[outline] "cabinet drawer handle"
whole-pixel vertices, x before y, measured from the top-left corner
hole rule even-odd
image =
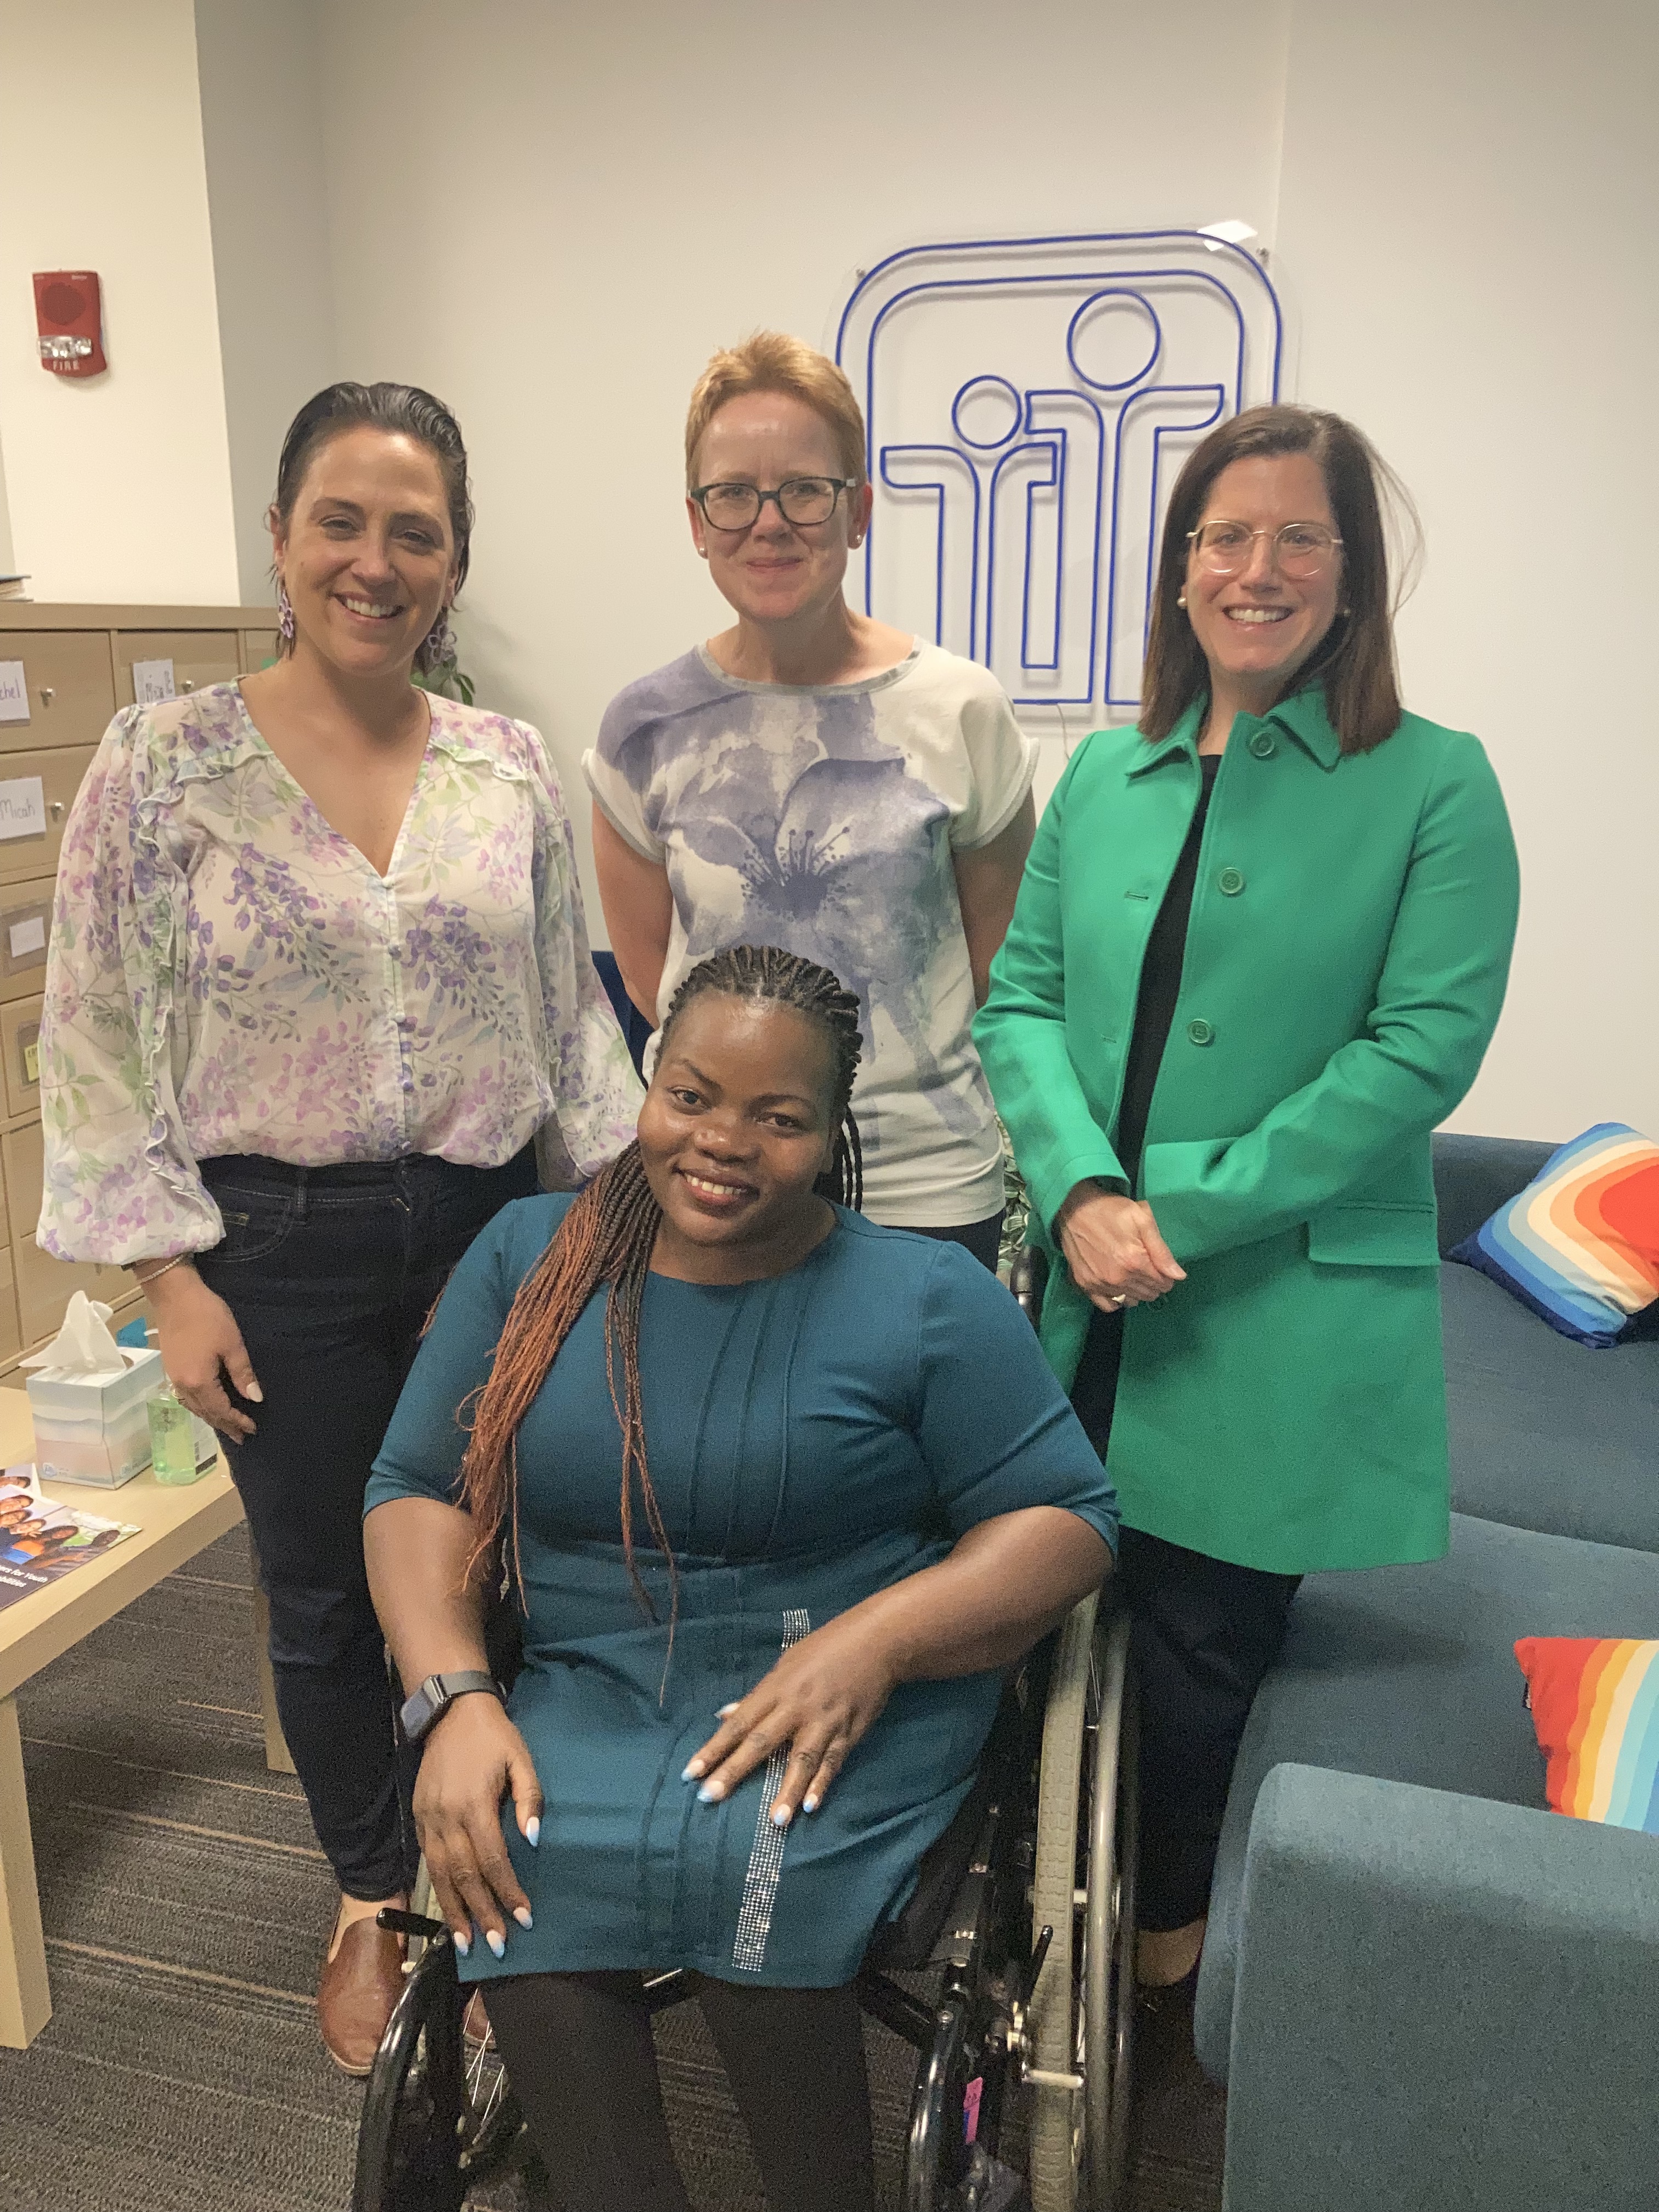
[[[65,802],[55,799],[49,802],[49,811],[52,819],[55,822],[62,819],[65,811]]]
[[[43,706],[49,708],[53,704],[55,698],[55,689],[50,686],[40,686],[40,695]]]

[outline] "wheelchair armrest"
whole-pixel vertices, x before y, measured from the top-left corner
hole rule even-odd
[[[1650,1836],[1500,1802],[1321,1769],[1284,1764],[1270,1772],[1255,1807],[1242,1891],[1239,1962],[1231,2026],[1225,2188],[1228,2212],[1327,2212],[1338,2204],[1377,2212],[1431,2212],[1477,2203],[1535,2212],[1647,2212],[1659,2157],[1659,1849]]]
[[[1018,1249],[1011,1265],[1009,1284],[1012,1291],[1034,1328],[1039,1326],[1049,1265],[1047,1254],[1037,1247],[1028,1244]]]

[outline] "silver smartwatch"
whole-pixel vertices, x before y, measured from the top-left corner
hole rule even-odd
[[[459,1697],[474,1692],[489,1693],[504,1703],[504,1693],[493,1675],[477,1669],[429,1675],[400,1708],[400,1719],[405,1739],[412,1744],[420,1742],[446,1711]]]

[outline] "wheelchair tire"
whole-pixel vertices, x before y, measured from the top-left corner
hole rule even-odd
[[[512,2156],[524,2130],[522,2115],[508,2084],[492,2038],[480,2044],[463,2036],[460,2045],[461,2100],[459,2116],[459,2165],[465,2187],[482,2185],[500,2172]],[[411,1893],[411,1911],[435,1920],[442,1917],[422,1857]],[[415,1937],[408,1944],[412,1956],[427,1948]],[[463,2014],[467,1993],[461,1991]]]
[[[1033,2082],[1029,2172],[1032,2212],[1115,2212],[1123,2201],[1133,2009],[1133,1947],[1135,1832],[1134,1715],[1129,1692],[1128,1622],[1124,1615],[1100,1620],[1097,1598],[1082,1601],[1063,1626],[1048,1688],[1039,1778],[1031,1935],[1049,1925],[1054,1933],[1027,2019],[1031,2064],[1038,2072],[1073,2080]]]
[[[357,2141],[351,2212],[460,2212],[466,2188],[459,2162],[461,2008],[449,1948],[434,1944],[410,1969],[369,2075]]]
[[[1125,2201],[1134,2010],[1134,1893],[1138,1840],[1138,1716],[1130,1656],[1130,1621],[1121,1612],[1096,1631],[1097,1692],[1082,1975],[1085,2173],[1088,2212],[1115,2212]]]

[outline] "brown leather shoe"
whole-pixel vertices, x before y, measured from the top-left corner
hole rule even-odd
[[[373,1915],[353,1921],[344,1930],[332,1960],[325,1959],[320,1972],[318,1992],[318,2022],[322,2039],[335,2063],[348,2075],[361,2079],[371,2071],[375,2054],[403,1986],[403,1939],[378,1927]]]

